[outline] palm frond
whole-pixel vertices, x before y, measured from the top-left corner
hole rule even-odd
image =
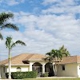
[[[13,14],[11,13],[4,13],[6,12],[0,14],[0,25],[1,25],[8,19],[13,17]]]
[[[9,48],[8,42],[7,41],[5,42],[6,48]]]
[[[53,57],[49,56],[45,58],[43,58],[44,61],[51,62],[53,61]]]
[[[18,40],[14,43],[19,44],[26,46],[26,45],[23,41],[19,40]]]
[[[47,53],[45,54],[49,56],[51,55],[51,52],[49,52]]]
[[[14,43],[11,45],[11,49],[16,46],[16,43]]]
[[[3,37],[1,33],[0,34],[0,39],[3,40]]]
[[[18,44],[26,46],[26,44],[22,41],[18,40],[12,44],[11,47],[12,49],[15,45],[16,47],[16,44]]]
[[[9,28],[13,29],[17,31],[20,29],[18,27],[13,24],[9,23],[6,24],[0,27],[2,28],[0,29]]]
[[[8,47],[10,50],[11,46],[12,38],[11,37],[7,37],[6,40],[5,44],[7,49]]]
[[[68,50],[64,47],[64,45],[59,49],[62,55],[62,57],[66,57],[71,55],[70,54]]]

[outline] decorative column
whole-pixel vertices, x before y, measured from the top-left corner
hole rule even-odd
[[[53,63],[53,67],[54,75],[56,75],[56,72],[55,63]]]
[[[33,63],[30,62],[30,67],[29,71],[32,71],[32,67]]]
[[[55,76],[57,76],[57,66],[55,62],[54,66],[55,64]]]
[[[43,63],[42,66],[42,73],[45,73],[45,63]]]

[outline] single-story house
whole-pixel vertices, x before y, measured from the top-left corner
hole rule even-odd
[[[12,57],[11,62],[11,72],[15,72],[19,71],[23,72],[28,71],[35,71],[35,69],[38,73],[39,76],[42,72],[43,73],[48,72],[49,74],[49,76],[56,76],[54,75],[59,76],[63,76],[76,77],[80,77],[80,56],[76,56],[64,57],[60,62],[56,62],[55,64],[55,62],[51,63],[46,62],[43,58],[45,58],[45,55],[39,54],[31,54],[25,53],[27,54],[22,54]],[[1,61],[0,64],[0,78],[3,77],[5,77],[5,73],[8,72],[8,59]]]

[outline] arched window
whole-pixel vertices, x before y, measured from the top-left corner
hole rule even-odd
[[[17,72],[21,72],[21,68],[19,67],[17,67]]]

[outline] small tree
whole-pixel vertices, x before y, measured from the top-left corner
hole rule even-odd
[[[15,42],[12,41],[12,37],[7,37],[6,40],[5,44],[7,49],[8,49],[9,53],[8,51],[8,63],[9,75],[9,79],[11,79],[11,52],[12,48],[16,46],[18,44],[25,45],[23,46],[27,45],[23,42],[19,40],[18,40]]]

